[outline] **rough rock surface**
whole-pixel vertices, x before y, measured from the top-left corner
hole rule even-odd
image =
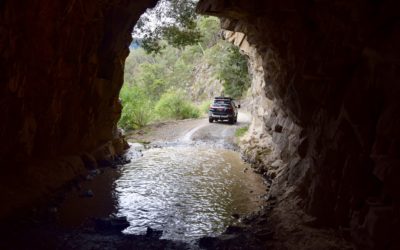
[[[73,178],[82,168],[83,160],[77,157],[85,152],[100,161],[107,161],[123,149],[124,143],[115,127],[121,112],[118,96],[123,80],[123,71],[124,61],[129,52],[128,47],[131,41],[131,32],[136,21],[146,8],[156,4],[155,0],[132,1],[122,0],[108,0],[102,1],[90,0],[80,1],[72,0],[62,1],[40,0],[35,2],[6,0],[0,2],[0,116],[2,121],[0,125],[0,163],[2,172],[0,185],[2,205],[0,211],[0,217],[23,204],[29,202],[50,188],[56,188],[64,182]],[[65,157],[73,160],[64,161]]]
[[[190,93],[192,100],[200,101],[205,99],[208,100],[212,100],[212,98],[216,96],[220,96],[223,91],[222,83],[216,76],[216,68],[204,61],[200,63],[195,67],[191,81]]]
[[[303,220],[315,226],[330,226],[338,228],[345,234],[349,234],[360,249],[396,249],[400,247],[399,237],[400,217],[400,186],[396,180],[399,176],[400,135],[398,127],[400,120],[400,89],[398,83],[399,76],[400,40],[398,14],[399,4],[393,1],[245,1],[218,1],[202,0],[197,8],[200,13],[218,16],[223,19],[223,28],[237,33],[226,33],[226,37],[236,43],[252,59],[253,71],[260,79],[253,81],[253,95],[259,99],[253,110],[254,120],[247,139],[247,156],[272,178],[271,196],[280,204],[290,201],[288,206],[293,205],[293,209],[300,207],[311,217]]]

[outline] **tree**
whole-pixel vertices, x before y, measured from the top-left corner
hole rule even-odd
[[[141,41],[141,45],[146,52],[157,54],[166,46],[159,41],[164,40],[174,47],[182,49],[183,47],[199,43],[202,39],[202,35],[200,30],[197,26],[197,20],[198,16],[195,11],[197,1],[191,0],[161,0],[154,9],[147,12],[140,18],[135,28],[134,35],[142,37]]]
[[[248,71],[248,67],[246,58],[239,52],[239,48],[235,46],[231,46],[228,50],[228,55],[223,59],[220,70],[219,77],[223,84],[225,94],[234,98],[238,98],[242,96],[245,91],[250,87],[251,82],[250,77]]]

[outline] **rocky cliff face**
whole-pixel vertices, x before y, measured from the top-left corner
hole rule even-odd
[[[226,36],[235,41],[252,58],[253,72],[259,79],[253,82],[253,95],[259,99],[253,110],[255,116],[247,143],[247,156],[273,179],[272,195],[281,204],[288,200],[292,201],[293,209],[298,206],[314,217],[303,219],[314,225],[327,225],[339,227],[345,231],[349,229],[353,239],[362,249],[395,249],[399,247],[398,239],[400,186],[395,182],[399,175],[399,147],[400,135],[398,131],[400,107],[398,100],[400,89],[397,83],[399,77],[397,61],[400,55],[398,45],[400,41],[399,25],[396,21],[398,4],[390,1],[351,2],[335,1],[214,1],[202,0],[198,8],[200,13],[220,16],[223,20],[223,28],[235,32]],[[240,41],[244,34],[249,45]]]
[[[197,101],[212,100],[213,97],[221,95],[223,91],[223,87],[221,82],[216,76],[216,68],[203,61],[202,61],[196,65],[193,71],[191,82],[190,86],[191,100]]]

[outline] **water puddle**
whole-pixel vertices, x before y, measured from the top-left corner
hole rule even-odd
[[[236,221],[232,215],[237,214],[241,215],[255,211],[262,203],[261,196],[265,194],[265,187],[260,176],[252,172],[247,165],[243,163],[237,153],[221,149],[211,149],[203,147],[181,147],[157,148],[146,151],[141,158],[133,161],[122,168],[121,177],[116,181],[115,190],[118,201],[117,209],[119,215],[127,216],[131,226],[124,231],[126,233],[143,234],[148,226],[157,229],[163,230],[163,238],[181,240],[222,233],[228,225]]]
[[[126,216],[131,225],[122,232],[128,234],[145,234],[147,227],[162,230],[164,239],[188,241],[205,236],[213,236],[222,233],[228,225],[236,223],[237,217],[256,211],[262,206],[266,188],[261,177],[253,172],[248,165],[241,160],[239,154],[229,150],[204,146],[183,145],[174,147],[153,148],[143,151],[143,156],[135,159],[115,171],[110,169],[99,177],[85,183],[82,191],[90,187],[94,194],[93,198],[82,198],[76,199],[78,192],[72,195],[76,197],[67,197],[60,212],[65,224],[73,225],[73,222],[78,221],[84,217],[80,212],[72,214],[68,211],[84,211],[92,216],[106,216],[112,214],[120,216]]]

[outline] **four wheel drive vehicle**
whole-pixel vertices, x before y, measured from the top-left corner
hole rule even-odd
[[[237,123],[238,108],[240,108],[240,105],[236,105],[233,99],[229,97],[215,97],[213,102],[209,110],[209,121],[211,124],[214,120],[217,121],[221,121],[226,120],[231,124]]]

